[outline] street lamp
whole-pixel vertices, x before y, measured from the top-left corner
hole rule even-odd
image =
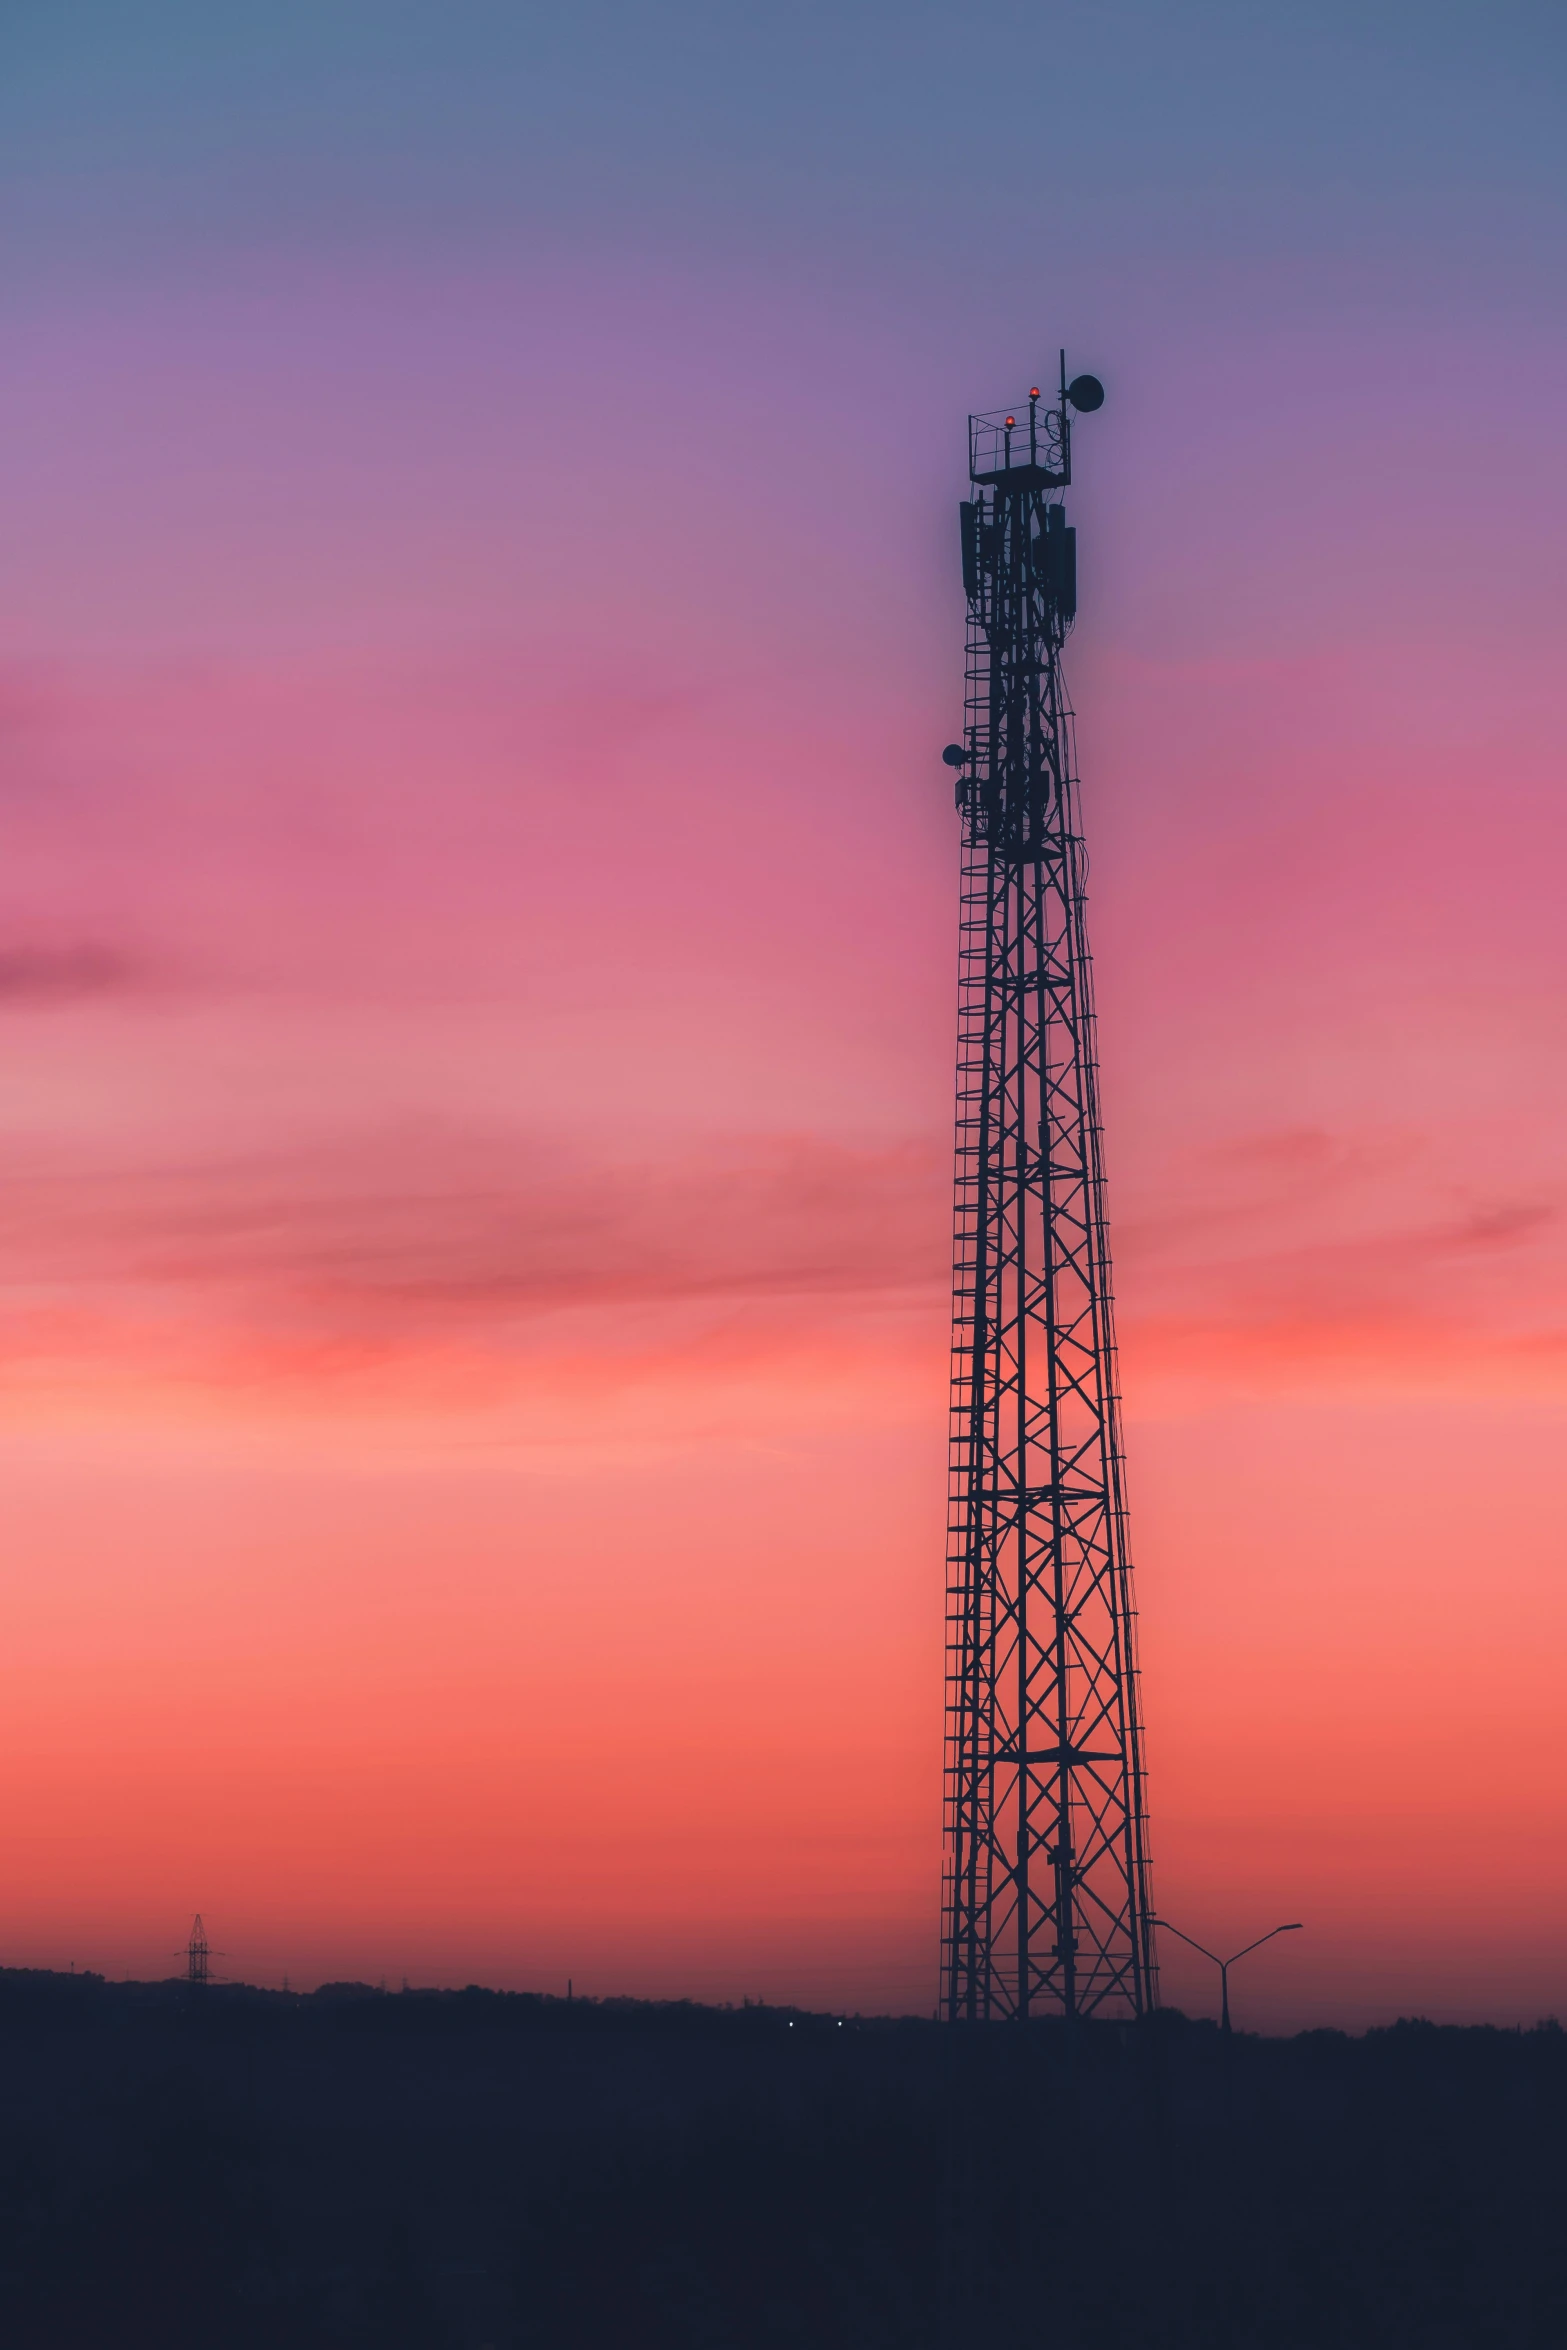
[[[1304,1929],[1301,1921],[1277,1926],[1227,1959],[1221,1958],[1166,1921],[1155,1920],[1161,1928],[1172,1933],[1219,1967],[1221,1976],[1221,2032],[1228,2037],[1232,2031],[1228,1993],[1228,1971],[1233,1964],[1279,1934]]]

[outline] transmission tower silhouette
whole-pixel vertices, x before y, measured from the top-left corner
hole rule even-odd
[[[210,1980],[210,1949],[200,1913],[194,1917],[187,1949],[187,1982],[194,1986],[207,1986]]]
[[[950,2021],[1139,2015],[1156,2004],[1156,1978],[1085,891],[1086,865],[1061,650],[1076,611],[1076,544],[1060,495],[1070,483],[1072,416],[1100,408],[1104,389],[1089,375],[1067,382],[1064,352],[1054,406],[1034,387],[1025,408],[969,418],[969,497],[959,509],[968,621],[964,742],[947,747],[963,832],[950,1472],[943,2006]]]

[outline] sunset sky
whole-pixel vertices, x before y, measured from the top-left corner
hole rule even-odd
[[[272,1983],[350,1976],[928,2009],[935,1995],[957,820],[939,750],[961,723],[963,418],[1053,373],[1058,343],[1109,392],[1076,439],[1082,609],[1068,658],[1084,780],[1159,1909],[1224,1948],[1304,1918],[1235,1985],[1242,2024],[1567,2015],[1567,338],[1567,19],[1512,2],[737,0],[276,0],[264,8],[14,0],[0,29],[0,1962],[163,1973],[200,1908],[225,1972]],[[1211,2009],[1207,1969],[1166,1941],[1165,1997]]]

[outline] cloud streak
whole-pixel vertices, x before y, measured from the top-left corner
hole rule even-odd
[[[112,946],[90,943],[55,947],[0,945],[0,1008],[23,1009],[81,1002],[138,992],[149,984],[153,974],[140,958]]]
[[[684,1161],[583,1165],[542,1141],[422,1131],[398,1131],[308,1153],[165,1167],[35,1167],[0,1181],[0,1294],[10,1305],[0,1346],[13,1364],[118,1330],[114,1349],[210,1350],[266,1367],[342,1354],[364,1363],[414,1360],[456,1349],[494,1361],[552,1342],[604,1355],[607,1374],[624,1351],[692,1346],[698,1325],[749,1316],[798,1332],[892,1299],[943,1300],[946,1274],[946,1168],[921,1144],[859,1151],[800,1136],[729,1144]]]
[[[728,1137],[697,1153],[614,1162],[561,1138],[421,1120],[297,1148],[164,1162],[105,1163],[16,1147],[0,1187],[0,1358],[13,1382],[72,1361],[86,1382],[139,1360],[148,1377],[242,1379],[262,1388],[395,1376],[402,1401],[424,1366],[436,1390],[506,1388],[554,1369],[579,1389],[720,1376],[723,1364],[791,1382],[832,1381],[835,1347],[859,1377],[924,1396],[934,1435],[944,1392],[949,1216],[946,1154],[923,1140],[857,1147],[815,1135]],[[1421,1391],[1464,1383],[1557,1390],[1564,1369],[1561,1201],[1543,1197],[1480,1197],[1398,1224],[1388,1214],[1409,1154],[1399,1141],[1339,1147],[1328,1138],[1259,1134],[1222,1156],[1217,1196],[1198,1162],[1160,1220],[1129,1220],[1119,1258],[1122,1336],[1131,1408],[1177,1383],[1273,1390],[1351,1380]],[[1228,1193],[1235,1169],[1266,1177],[1240,1217]],[[910,1343],[921,1366],[910,1390]]]

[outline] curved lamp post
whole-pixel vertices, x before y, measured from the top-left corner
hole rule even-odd
[[[1228,2037],[1232,2031],[1228,1993],[1228,1972],[1230,1967],[1275,1936],[1287,1932],[1303,1930],[1302,1921],[1277,1926],[1229,1957],[1223,1959],[1165,1920],[1156,1920],[1157,1926],[1172,1933],[1219,1967],[1221,1978],[1221,2032]]]

